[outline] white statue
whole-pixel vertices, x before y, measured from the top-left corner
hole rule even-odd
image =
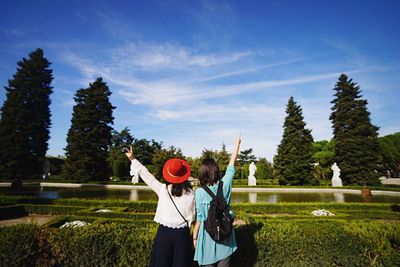
[[[254,162],[251,162],[250,166],[249,164],[249,168],[248,185],[251,186],[255,186],[256,184],[255,171],[256,173],[257,168]]]
[[[332,172],[333,170],[332,182],[332,186],[335,187],[342,187],[342,181],[340,177],[340,169],[336,163],[336,161],[331,167]]]

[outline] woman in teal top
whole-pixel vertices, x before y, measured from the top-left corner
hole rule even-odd
[[[197,261],[200,266],[230,266],[230,257],[237,248],[234,230],[229,238],[221,242],[214,241],[207,232],[204,227],[204,222],[207,218],[208,210],[210,205],[211,197],[204,189],[200,188],[195,191],[196,215],[196,222],[193,234],[195,253],[194,260]],[[223,180],[223,194],[226,202],[229,208],[231,195],[233,178],[235,171],[234,166],[238,153],[241,140],[239,135],[236,141],[235,148],[225,174],[222,178],[217,164],[214,159],[204,159],[199,170],[199,179],[202,186],[207,185],[216,196],[219,180]],[[233,212],[229,209],[232,216],[233,216]]]

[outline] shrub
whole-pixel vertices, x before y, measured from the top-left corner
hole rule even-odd
[[[0,209],[0,220],[2,220],[16,218],[27,215],[27,214],[23,206],[1,206]]]
[[[281,185],[288,185],[289,183],[286,179],[282,178],[279,178],[278,182],[280,186]]]
[[[371,266],[375,264],[385,266],[397,266],[400,262],[400,257],[398,245],[400,240],[400,226],[396,223],[377,221],[355,221],[349,222],[344,220],[322,221],[303,221],[284,221],[253,224],[242,226],[237,229],[238,250],[234,257],[234,266],[355,266]]]
[[[113,175],[120,178],[123,177],[128,177],[129,175],[130,166],[130,162],[125,160],[114,160],[113,163],[112,169],[113,171]]]
[[[23,224],[10,227],[0,227],[0,238],[1,242],[0,251],[0,266],[7,266],[11,267],[16,266],[35,266],[35,261],[37,257],[38,250],[37,241],[37,235],[39,227],[35,225],[31,224]]]
[[[238,249],[233,258],[233,266],[395,266],[400,266],[400,226],[397,221],[364,221],[356,220],[350,221],[337,219],[329,220],[301,220],[288,221],[284,220],[252,223],[235,228]],[[46,226],[40,228],[34,225],[19,225],[0,229],[0,239],[3,243],[0,247],[0,266],[48,266],[147,266],[153,241],[157,227],[156,223],[140,221],[100,223],[93,221],[91,225],[79,228],[64,228],[60,229]],[[91,218],[72,217],[64,218],[70,220],[76,219],[87,220]]]

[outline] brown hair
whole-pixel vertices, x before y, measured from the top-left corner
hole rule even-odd
[[[210,158],[206,158],[205,160],[204,158],[199,169],[199,174],[198,178],[200,181],[201,186],[205,185],[212,185],[216,183],[217,181],[221,179],[221,173],[219,169],[218,165],[214,159]]]
[[[177,184],[172,184],[171,193],[174,196],[181,197],[185,190],[185,193],[190,191],[191,188],[192,190],[192,186],[189,181],[185,181],[185,182]],[[169,184],[171,184],[167,182],[167,186]]]

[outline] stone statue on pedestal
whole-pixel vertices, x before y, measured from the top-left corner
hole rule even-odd
[[[332,172],[333,170],[332,182],[332,186],[335,187],[342,187],[342,181],[340,177],[340,169],[336,163],[336,161],[331,167]]]
[[[249,168],[248,185],[251,186],[255,186],[256,184],[255,171],[256,173],[257,168],[254,162],[251,162],[250,166],[249,164]]]

